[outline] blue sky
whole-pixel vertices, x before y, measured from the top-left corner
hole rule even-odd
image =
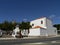
[[[59,24],[60,22],[60,0],[0,0],[0,22],[2,22],[6,20],[11,21],[15,20],[16,22],[20,22],[24,20],[30,21],[36,19],[37,18],[44,17],[44,16],[49,18],[52,19],[54,24]]]

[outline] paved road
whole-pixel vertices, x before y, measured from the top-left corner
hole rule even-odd
[[[41,42],[49,43],[50,45],[51,41],[59,41],[60,42],[60,37],[54,37],[52,38],[40,38],[28,39],[18,39],[6,40],[0,40],[0,45],[23,45],[31,43],[36,43]],[[56,45],[60,45],[60,43],[54,43]],[[34,45],[35,45],[36,44],[34,44]],[[47,44],[46,43],[46,45],[47,45]],[[52,43],[52,45],[53,45],[53,44]]]

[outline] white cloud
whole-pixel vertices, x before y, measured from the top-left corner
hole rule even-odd
[[[27,21],[26,17],[24,20],[23,18],[23,21]]]
[[[53,20],[54,19],[58,19],[59,21],[60,17],[60,16],[56,15],[50,15],[49,18]]]
[[[50,15],[49,18],[51,19],[56,17],[56,15]]]

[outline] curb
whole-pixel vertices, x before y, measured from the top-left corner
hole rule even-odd
[[[9,40],[16,39],[18,38],[0,38],[0,40]]]

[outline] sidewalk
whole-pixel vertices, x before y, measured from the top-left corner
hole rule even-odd
[[[58,36],[53,36],[47,38],[59,37],[60,37],[60,35],[56,35]]]
[[[25,37],[22,39],[29,39],[40,38],[51,38],[56,37],[60,37],[60,35],[56,35],[58,36],[53,36],[41,37]]]
[[[60,35],[56,35],[58,36],[46,37],[26,37],[20,38],[8,37],[1,37],[0,40],[7,40],[18,39],[35,39],[42,38],[40,39],[45,38],[51,38],[56,37],[60,37]]]

